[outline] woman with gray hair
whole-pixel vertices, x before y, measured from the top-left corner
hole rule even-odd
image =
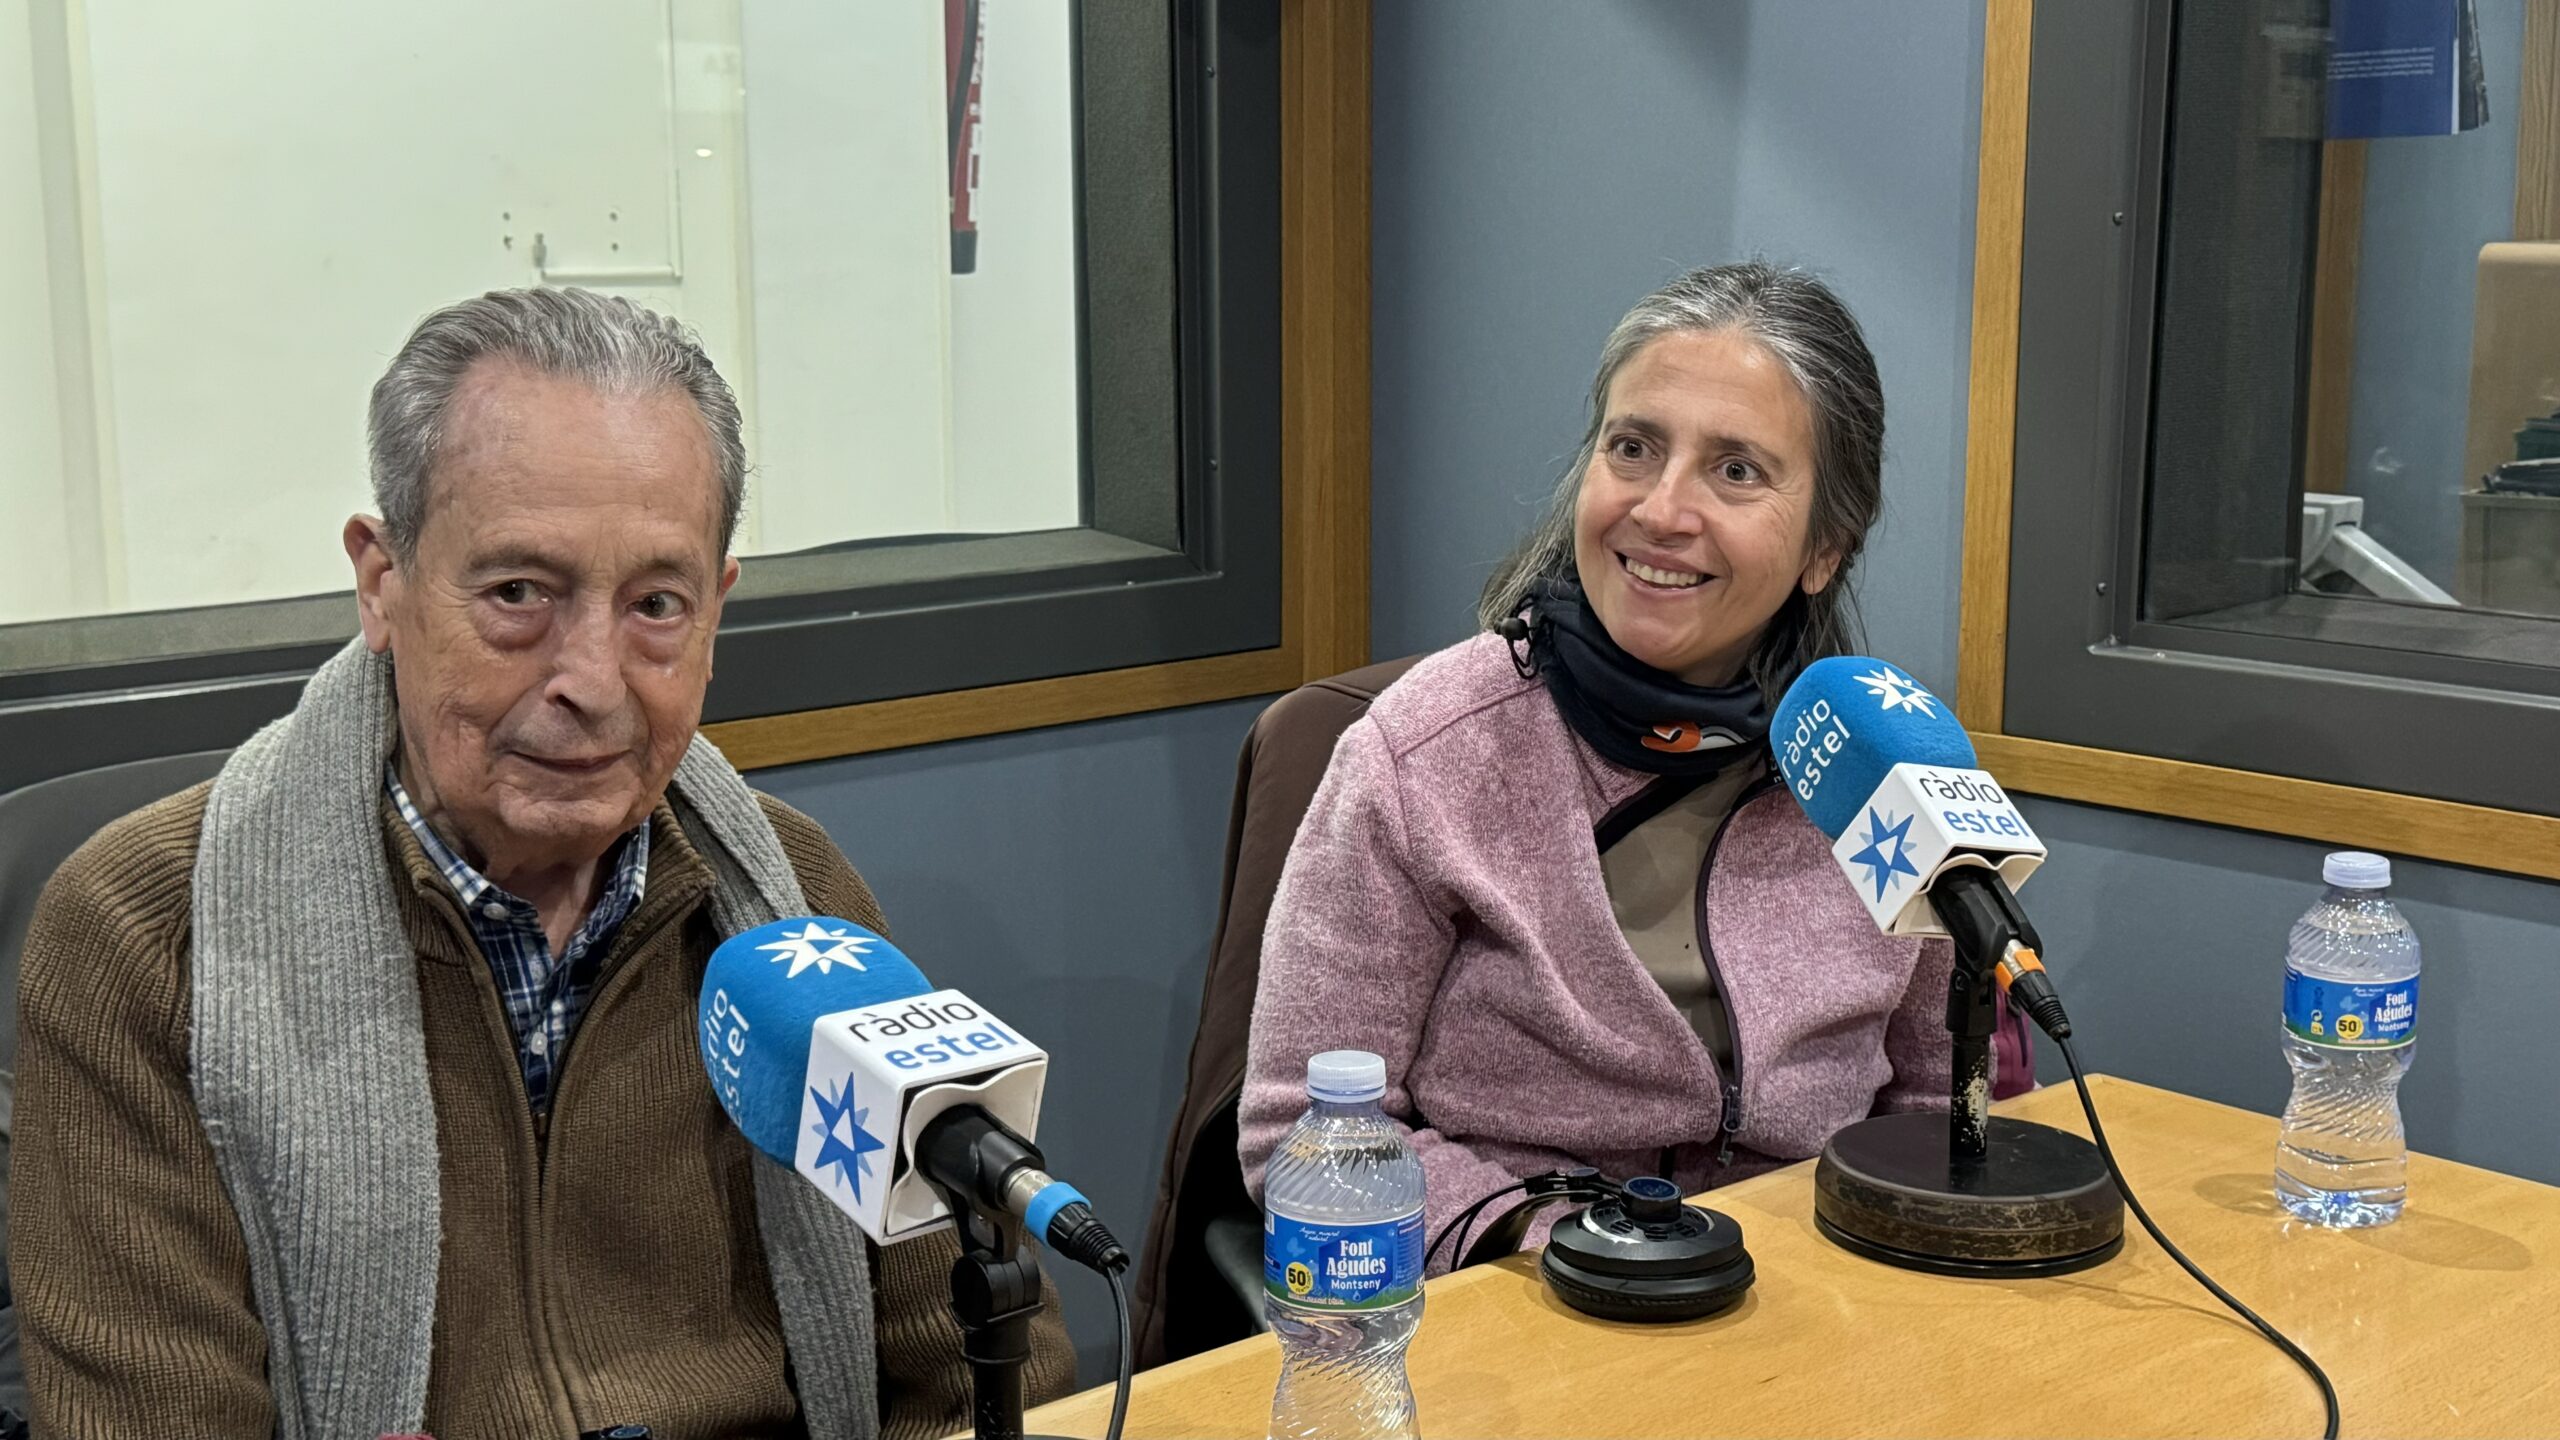
[[[1798,271],[1743,263],[1688,272],[1637,303],[1604,344],[1581,449],[1541,523],[1485,587],[1477,636],[1419,662],[1343,735],[1286,863],[1267,927],[1240,1114],[1240,1150],[1250,1187],[1301,1107],[1307,1057],[1331,1049],[1372,1050],[1388,1065],[1387,1111],[1408,1129],[1426,1168],[1430,1233],[1477,1200],[1546,1170],[1588,1164],[1615,1178],[1661,1173],[1690,1193],[1817,1152],[1834,1129],[1875,1112],[1946,1105],[1951,1060],[1942,1017],[1952,959],[1947,943],[1881,936],[1836,870],[1825,839],[1774,782],[1766,734],[1773,704],[1803,665],[1857,644],[1849,575],[1882,503],[1883,389],[1857,322],[1827,286]],[[2032,1083],[2023,1023],[2004,1014],[1997,1047],[2001,1095]]]

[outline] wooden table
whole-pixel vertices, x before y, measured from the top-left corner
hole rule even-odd
[[[1739,1308],[1715,1319],[1667,1328],[1604,1324],[1565,1309],[1546,1292],[1527,1256],[1432,1281],[1409,1367],[1426,1436],[2318,1435],[2321,1407],[2310,1379],[2179,1270],[2128,1215],[2125,1253],[2075,1277],[2015,1282],[1931,1278],[1859,1259],[1820,1239],[1813,1226],[1810,1161],[1717,1190],[1712,1204],[1741,1222],[1757,1264],[1757,1285]],[[2560,1189],[2429,1157],[2412,1156],[2410,1207],[2394,1226],[2335,1233],[2290,1220],[2270,1198],[2274,1119],[2103,1076],[2091,1090],[2137,1195],[2190,1258],[2322,1362],[2340,1392],[2346,1435],[2558,1435],[2560,1421]],[[1128,1436],[1264,1436],[1278,1353],[1264,1335],[1139,1375],[1126,1427]],[[1031,1433],[1100,1437],[1111,1403],[1108,1384],[1032,1412]],[[2000,1111],[2087,1133],[2068,1083],[2005,1102]]]

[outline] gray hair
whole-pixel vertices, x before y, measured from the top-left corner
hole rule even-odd
[[[1752,677],[1772,693],[1813,659],[1854,652],[1862,645],[1849,573],[1881,508],[1884,400],[1876,365],[1856,320],[1831,289],[1807,273],[1755,262],[1691,270],[1647,296],[1628,311],[1607,338],[1591,388],[1589,419],[1578,454],[1557,485],[1542,521],[1491,575],[1478,602],[1478,623],[1490,630],[1519,613],[1536,582],[1575,576],[1574,518],[1579,487],[1605,424],[1610,386],[1627,362],[1654,340],[1677,333],[1735,331],[1757,340],[1784,366],[1812,410],[1816,469],[1809,539],[1811,553],[1836,553],[1840,560],[1830,583],[1815,596],[1793,591],[1748,662]]]
[[[435,311],[416,327],[372,390],[367,421],[373,491],[395,555],[412,560],[429,505],[427,481],[444,440],[452,398],[469,369],[484,358],[510,358],[547,375],[580,380],[609,395],[635,395],[672,387],[688,394],[705,424],[716,457],[720,492],[719,544],[725,557],[743,504],[746,463],[738,402],[687,326],[624,299],[573,288],[497,290]]]

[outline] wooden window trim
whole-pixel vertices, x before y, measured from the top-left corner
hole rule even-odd
[[[2521,241],[2560,240],[2560,0],[2527,0],[2518,108],[2517,167],[2513,239]]]
[[[2004,721],[2029,75],[2034,0],[1987,0],[1968,419],[1964,559],[1960,601],[1958,702],[1985,767],[2018,792],[2550,879],[2560,879],[2560,818],[2038,740],[2006,734]],[[2518,216],[2560,153],[2551,133],[2560,119],[2560,0],[2532,0],[2528,21],[2526,100],[2521,115]],[[2540,205],[2560,208],[2560,187],[2552,187]],[[2537,84],[2534,71],[2547,59],[2550,72]]]
[[[1370,0],[1285,0],[1281,16],[1283,608],[1278,647],[1197,659],[739,720],[704,727],[704,732],[742,771],[1272,693],[1365,664],[1368,644]]]

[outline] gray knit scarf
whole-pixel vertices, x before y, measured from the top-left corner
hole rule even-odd
[[[396,737],[390,663],[354,641],[315,673],[293,714],[265,728],[230,757],[209,795],[193,889],[192,1089],[213,1154],[245,1235],[255,1302],[268,1338],[268,1374],[283,1440],[336,1440],[423,1429],[439,1260],[439,1162],[413,942],[403,929],[380,827],[381,778]],[[873,1440],[878,1430],[872,1304],[865,1242],[851,1220],[793,1173],[758,1158],[754,1183],[759,1225],[806,1425],[817,1440]],[[678,767],[670,792],[688,837],[716,872],[711,914],[724,935],[805,909],[797,879],[751,791],[714,747],[697,737]]]

